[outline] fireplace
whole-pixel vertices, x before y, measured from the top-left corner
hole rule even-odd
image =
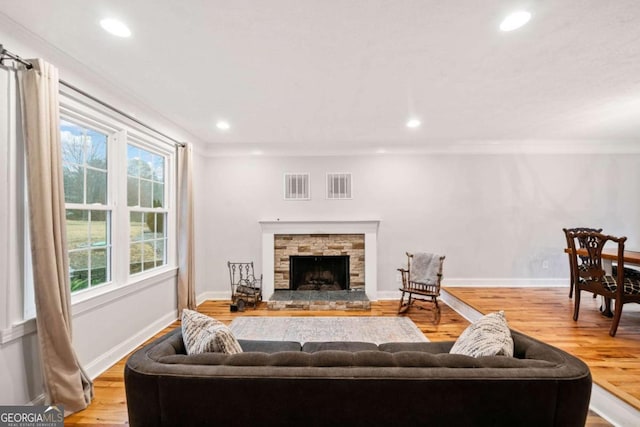
[[[289,259],[290,272],[289,273],[289,290],[308,290],[333,291],[346,290],[350,288],[350,265],[350,257],[347,255],[325,256],[319,256],[291,255]]]
[[[269,299],[274,291],[290,289],[290,272],[289,257],[297,255],[304,256],[325,256],[346,255],[350,256],[349,267],[349,291],[364,291],[369,299],[377,300],[377,235],[380,222],[375,220],[286,221],[288,220],[259,221],[262,231],[262,251],[263,295]]]

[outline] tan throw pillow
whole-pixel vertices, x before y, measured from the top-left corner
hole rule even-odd
[[[512,357],[514,352],[514,345],[510,330],[508,326],[504,315],[504,311],[497,312],[488,314],[472,324],[463,332],[454,344],[450,351],[450,354],[459,354],[474,357],[502,355]]]
[[[224,323],[203,314],[191,310],[185,309],[182,314],[182,335],[186,350],[188,355],[210,352],[216,352],[230,354],[242,353],[242,349],[234,335]]]

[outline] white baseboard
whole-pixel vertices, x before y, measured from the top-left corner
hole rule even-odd
[[[444,287],[490,287],[494,288],[505,287],[536,287],[553,288],[560,287],[569,288],[569,282],[567,278],[533,279],[528,278],[522,279],[515,278],[499,279],[471,278],[454,278],[443,280],[442,285]],[[377,290],[377,300],[391,300],[400,298],[400,290]]]
[[[177,319],[177,310],[173,310],[168,313],[128,339],[114,347],[99,357],[84,365],[85,370],[91,379],[96,378],[144,342],[172,323]]]
[[[592,393],[590,405],[590,409],[595,412],[615,426],[619,426],[623,427],[630,426],[640,426],[640,411],[620,399],[617,398],[601,387],[594,383],[592,387]]]
[[[565,287],[569,288],[569,278],[547,278],[543,279],[525,278],[454,278],[448,279],[444,278],[442,282],[442,286],[457,287]]]

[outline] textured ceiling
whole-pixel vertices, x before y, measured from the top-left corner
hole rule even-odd
[[[640,0],[564,0],[560,1],[440,0],[298,0],[170,1],[0,0],[0,13],[79,62],[113,87],[117,87],[198,138],[211,152],[282,152],[397,151],[435,147],[468,147],[477,144],[508,146],[512,144],[640,144]],[[528,25],[509,34],[496,29],[505,13],[525,7],[534,15]],[[121,40],[105,33],[97,23],[107,15],[122,19],[132,29],[133,37]],[[414,131],[403,126],[410,115],[419,117],[424,125]],[[224,134],[214,124],[220,117],[230,121],[232,129]]]

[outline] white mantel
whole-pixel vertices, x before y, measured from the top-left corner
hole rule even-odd
[[[380,221],[376,220],[281,220],[274,221],[259,221],[262,231],[262,261],[263,283],[263,295],[266,299],[270,298],[274,291],[274,235],[281,234],[364,234],[365,238],[365,293],[370,300],[377,300],[377,234]]]

